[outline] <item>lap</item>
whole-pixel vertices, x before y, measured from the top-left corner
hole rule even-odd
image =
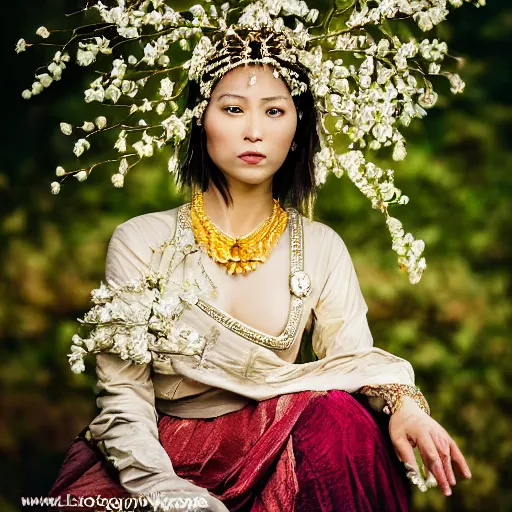
[[[347,392],[333,390],[311,402],[297,422],[292,432],[292,438],[299,492],[296,503],[296,512],[329,511],[343,512],[362,511],[405,511],[409,509],[410,495],[410,486],[403,467],[397,458],[387,431],[388,418],[384,415],[373,412]]]
[[[334,390],[324,393],[306,392],[280,396],[217,418],[193,420],[164,416],[158,426],[161,443],[171,459],[178,475],[206,488],[224,500],[231,510],[252,509],[251,503],[275,503],[278,509],[284,498],[287,504],[297,492],[295,512],[371,510],[406,510],[407,479],[396,457],[387,433],[385,415],[373,413],[347,392]],[[60,483],[53,488],[54,495],[70,492],[85,496],[101,488],[103,496],[124,494],[117,478],[110,475],[106,463],[80,440],[72,448],[59,476]]]

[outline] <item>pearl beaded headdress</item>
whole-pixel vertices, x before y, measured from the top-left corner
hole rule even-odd
[[[120,155],[78,170],[67,171],[59,166],[55,174],[61,179],[51,184],[52,193],[57,194],[66,178],[72,176],[83,182],[98,165],[117,163],[117,171],[111,176],[114,187],[122,187],[126,176],[142,159],[153,156],[156,149],[169,145],[174,149],[168,163],[169,172],[175,172],[179,166],[180,149],[188,137],[193,117],[199,125],[215,83],[228,71],[240,65],[263,64],[271,66],[275,77],[285,80],[292,95],[299,95],[309,88],[315,101],[318,121],[317,130],[321,146],[314,158],[317,186],[323,185],[330,171],[339,177],[345,174],[371,202],[372,207],[383,212],[401,268],[406,269],[412,283],[418,282],[426,265],[423,255],[424,243],[405,232],[400,221],[389,215],[388,206],[408,203],[408,198],[394,185],[394,171],[385,170],[368,160],[368,151],[392,146],[393,160],[402,160],[406,155],[405,140],[398,125],[408,126],[413,118],[422,118],[438,99],[428,76],[443,75],[449,79],[452,93],[462,93],[465,84],[456,73],[441,70],[441,64],[447,54],[447,45],[437,39],[403,40],[380,25],[390,19],[399,19],[404,23],[416,23],[421,30],[428,31],[446,18],[448,5],[458,8],[464,0],[384,0],[336,2],[322,13],[300,0],[274,0],[242,1],[232,8],[227,2],[218,7],[210,0],[206,0],[181,13],[172,9],[168,0],[117,0],[117,6],[109,8],[99,0],[84,10],[97,10],[101,19],[88,33],[83,26],[57,52],[48,67],[22,95],[27,100],[60,79],[70,60],[69,50],[75,45],[78,65],[89,66],[99,58],[111,59],[112,67],[109,72],[101,72],[85,92],[85,102],[99,102],[109,108],[109,102],[127,110],[125,117],[117,123],[102,115],[77,127],[61,122],[62,133],[78,135],[73,150],[78,157],[91,148],[91,139],[107,131],[116,133],[115,149]],[[185,108],[183,99],[189,79],[198,82],[202,98],[194,108]],[[15,51],[22,52],[31,44],[20,38]],[[46,40],[51,31],[41,26],[35,33]],[[129,53],[120,51],[126,43],[131,45]],[[480,7],[486,0],[468,0]],[[249,83],[255,84],[254,73]]]

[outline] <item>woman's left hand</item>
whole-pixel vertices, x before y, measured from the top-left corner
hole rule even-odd
[[[456,481],[452,465],[453,460],[466,478],[471,478],[471,473],[464,457],[454,441],[442,426],[421,409],[411,397],[403,397],[403,404],[398,411],[391,415],[389,426],[389,433],[395,449],[399,458],[413,467],[418,471],[418,467],[413,450],[417,445],[426,469],[432,473],[446,496],[451,495],[451,486],[455,485]]]

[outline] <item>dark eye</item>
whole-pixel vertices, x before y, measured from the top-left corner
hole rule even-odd
[[[278,115],[274,115],[277,113],[278,114],[283,114],[284,112],[284,111],[278,108],[272,108],[268,110],[268,113],[273,117],[278,117]]]
[[[241,111],[240,107],[234,106],[229,106],[222,109],[227,112],[228,112],[228,109],[239,109],[237,110]],[[240,113],[238,112],[233,112],[229,111],[229,113]]]

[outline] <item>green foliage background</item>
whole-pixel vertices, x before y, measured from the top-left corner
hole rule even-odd
[[[511,234],[512,155],[510,134],[512,129],[511,80],[512,6],[505,0],[490,0],[488,7],[478,10],[468,5],[455,11],[439,29],[452,52],[468,58],[459,71],[467,84],[464,95],[452,97],[444,80],[434,84],[442,98],[423,123],[415,121],[408,131],[409,155],[400,165],[389,162],[397,171],[397,183],[412,200],[396,213],[407,229],[426,241],[427,270],[420,284],[413,286],[398,272],[383,218],[346,178],[331,178],[320,193],[315,217],[337,229],[350,249],[369,308],[369,317],[376,345],[410,360],[436,419],[454,436],[472,468],[473,480],[458,483],[451,498],[446,498],[437,490],[414,494],[414,511],[512,511],[512,405],[511,290],[512,239]],[[165,167],[165,153],[131,173],[123,190],[111,187],[109,170],[99,168],[84,185],[69,179],[58,197],[49,194],[49,185],[56,165],[73,168],[72,142],[59,132],[59,121],[78,123],[93,116],[79,95],[69,95],[69,85],[86,84],[86,72],[73,66],[64,72],[64,79],[28,103],[21,99],[21,91],[32,83],[32,73],[44,60],[42,51],[30,51],[17,57],[12,50],[19,36],[30,37],[38,26],[58,27],[67,22],[61,14],[79,9],[80,0],[47,0],[27,8],[3,4],[4,24],[3,134],[0,167],[0,381],[2,392],[0,404],[0,511],[21,511],[20,497],[46,494],[75,435],[93,418],[96,412],[91,367],[86,375],[75,376],[69,370],[66,354],[79,317],[89,306],[89,292],[103,277],[106,246],[115,227],[126,219],[143,213],[173,208],[184,201],[174,189]]]

